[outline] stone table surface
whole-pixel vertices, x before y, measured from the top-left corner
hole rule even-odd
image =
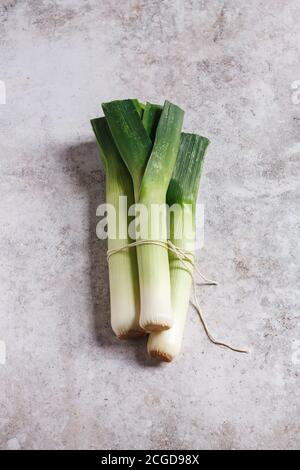
[[[298,0],[259,1],[221,0],[82,0],[0,0],[0,114],[1,138],[0,207],[1,234],[0,241],[0,448],[5,449],[213,449],[298,448],[300,444],[299,219],[300,94],[299,87],[300,6]],[[96,239],[96,206],[104,201],[104,177],[88,119],[100,115],[100,103],[128,96],[161,103],[166,97],[186,109],[185,130],[202,133],[211,139],[199,198],[205,205],[205,245],[196,258],[202,270],[219,280],[220,287],[199,289],[198,294],[210,327],[219,338],[251,348],[248,357],[209,344],[195,312],[190,308],[182,355],[173,364],[159,364],[147,358],[144,340],[134,343],[119,342],[112,334],[109,321],[109,296],[104,242]]]

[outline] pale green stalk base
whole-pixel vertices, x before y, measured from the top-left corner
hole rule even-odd
[[[171,294],[174,322],[172,328],[166,331],[157,332],[150,335],[148,340],[147,349],[149,354],[154,357],[167,362],[171,362],[180,352],[183,338],[191,291],[192,281],[191,275],[184,267],[181,261],[171,251],[169,256],[170,262]],[[194,248],[194,238],[192,232],[189,238],[174,239],[170,240],[178,247],[193,252]],[[177,233],[183,230],[180,217],[175,217],[175,221]],[[191,212],[190,216],[192,221],[193,217]]]
[[[137,254],[139,270],[139,279],[141,302],[140,321],[140,325],[144,330],[149,332],[167,330],[173,325],[173,315],[171,301],[171,290],[168,251],[166,248],[157,245],[145,244],[137,247]],[[162,198],[156,200],[156,207],[162,206],[162,212],[152,218],[150,216],[153,206],[152,202],[148,203],[150,197],[146,196],[145,199],[141,198],[140,201],[144,208],[145,212],[140,213],[139,222],[141,228],[146,233],[137,234],[137,239],[160,241],[166,242],[166,236],[167,230],[166,223],[165,204],[161,202]],[[155,202],[155,196],[152,197]]]
[[[173,324],[173,317],[172,308],[170,300],[171,296],[170,277],[168,259],[168,253],[165,248],[158,246],[145,245],[137,247],[138,265],[143,268],[139,270],[139,277],[141,297],[140,326],[145,330],[149,332],[154,331],[159,331],[169,329]]]
[[[110,296],[111,312],[111,322],[112,328],[116,335],[121,339],[135,338],[141,336],[145,333],[139,324],[139,315],[140,305],[138,275],[136,252],[136,248],[130,248],[114,254],[108,259],[109,271]],[[128,216],[126,207],[119,205],[119,196],[124,195],[123,182],[118,190],[118,180],[108,177],[107,180],[107,203],[112,205],[115,209],[118,218],[117,223],[117,231],[120,225],[127,229],[128,221]],[[108,238],[108,250],[117,249],[127,245],[133,241],[127,237],[118,238],[118,232],[116,239]],[[110,219],[111,215],[108,210],[108,227],[112,227],[115,221]]]

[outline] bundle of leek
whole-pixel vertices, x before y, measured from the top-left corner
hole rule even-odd
[[[155,117],[157,113],[151,112],[151,105],[145,107],[144,123],[133,100],[106,102],[102,107],[117,147],[132,177],[135,197],[135,201],[139,204],[139,224],[141,228],[141,233],[136,233],[137,240],[166,242],[167,233],[167,224],[164,215],[164,209],[167,191],[175,163],[180,143],[180,136],[183,120],[183,111],[172,103],[166,101],[161,112],[156,129],[153,145],[150,136],[156,121]],[[173,323],[173,316],[171,302],[170,277],[169,271],[168,252],[163,246],[149,243],[138,246],[137,250],[141,306],[140,311],[140,326],[148,332],[169,329]],[[161,210],[161,216],[151,221],[152,208],[154,205]]]
[[[170,206],[176,205],[180,210],[171,211],[170,240],[177,247],[188,252],[192,257],[195,237],[195,208],[203,159],[209,140],[198,135],[181,133],[184,112],[178,107],[167,101],[161,106],[148,103],[144,106],[136,99],[107,102],[102,105],[105,117],[95,119],[91,121],[105,166],[107,203],[111,204],[118,213],[116,219],[119,225],[130,226],[128,214],[120,203],[119,195],[127,196],[129,207],[134,200],[136,214],[134,235],[129,238],[128,231],[121,237],[110,237],[110,219],[108,210],[108,249],[115,254],[109,257],[109,267],[111,310],[111,319],[113,330],[121,339],[141,335],[145,332],[149,332],[148,349],[149,354],[167,361],[172,360],[180,350],[192,283],[191,270],[187,270],[174,252],[168,252],[168,245],[166,203]],[[154,206],[156,216],[152,218]]]

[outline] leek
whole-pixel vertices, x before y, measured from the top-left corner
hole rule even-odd
[[[92,119],[91,122],[97,141],[101,157],[104,163],[106,176],[106,202],[112,206],[115,210],[116,219],[110,210],[107,211],[108,233],[108,249],[119,249],[127,245],[133,241],[128,237],[127,226],[128,228],[128,217],[127,206],[122,203],[120,197],[127,197],[128,204],[134,204],[134,198],[132,181],[129,173],[116,147],[105,118]],[[115,333],[120,339],[124,339],[141,336],[144,332],[139,325],[139,312],[140,308],[138,274],[136,251],[135,247],[130,249],[118,252],[112,255],[108,260],[109,270],[110,297],[111,309],[111,320],[112,328]],[[116,231],[116,236],[110,237],[110,228],[115,225]]]
[[[132,100],[125,100],[102,104],[102,107],[112,134],[119,151],[132,177],[136,202],[142,205],[145,210],[141,215],[140,226],[147,229],[143,236],[136,234],[137,240],[156,241],[166,242],[166,218],[162,216],[153,222],[151,216],[152,206],[161,207],[166,203],[166,194],[172,174],[178,152],[184,112],[178,107],[166,101],[161,112],[154,137],[153,129],[157,124],[148,126],[149,122],[157,122],[148,116],[147,104],[143,114],[143,122]],[[141,307],[140,316],[140,326],[147,331],[159,331],[171,328],[173,321],[173,316],[171,302],[170,277],[168,255],[166,248],[157,245],[145,244],[137,247]],[[153,145],[150,135],[155,139]]]
[[[180,147],[176,163],[167,194],[167,203],[170,207],[175,204],[182,210],[171,211],[170,224],[170,238],[173,244],[179,248],[193,254],[195,239],[195,210],[204,155],[209,142],[207,138],[192,134],[186,134],[182,133]],[[174,324],[170,330],[153,333],[149,336],[147,348],[150,355],[160,359],[169,362],[180,352],[190,297],[192,282],[192,278],[190,273],[174,253],[170,251],[169,255],[172,299],[172,304],[174,316]]]

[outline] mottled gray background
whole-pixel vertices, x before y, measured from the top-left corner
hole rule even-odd
[[[1,144],[0,201],[0,341],[5,341],[7,352],[6,364],[0,364],[0,446],[4,449],[96,449],[174,449],[298,448],[300,443],[299,404],[300,331],[299,323],[299,203],[300,105],[292,102],[292,83],[299,78],[300,10],[299,0],[250,1],[148,0],[24,1],[0,0],[0,78],[6,85],[6,105],[0,105]],[[196,314],[191,308],[182,356],[172,364],[158,366],[145,355],[145,342],[120,343],[113,337],[109,324],[109,306],[105,245],[95,237],[95,207],[104,200],[104,180],[88,119],[99,115],[101,101],[135,96],[143,100],[173,100],[186,110],[185,129],[208,135],[212,142],[207,157],[200,197],[205,204],[205,248],[197,255],[201,269],[221,282],[220,287],[198,292],[211,329],[220,338],[251,349],[249,357],[232,353],[208,343]]]

